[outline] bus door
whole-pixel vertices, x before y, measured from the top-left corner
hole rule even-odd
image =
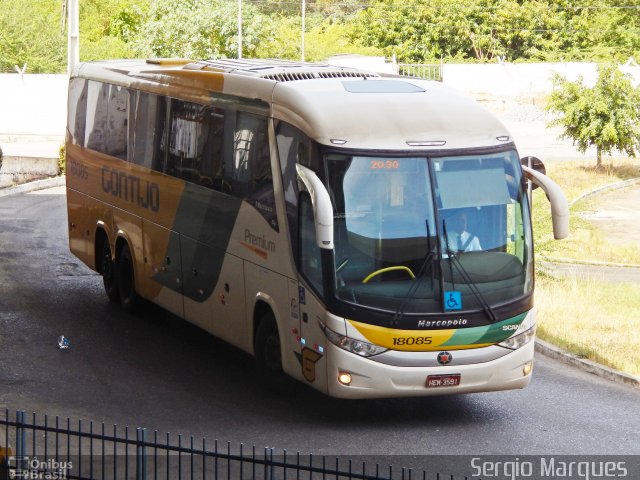
[[[321,252],[317,244],[313,209],[310,196],[305,192],[300,195],[299,206],[299,255],[300,267],[304,282],[299,283],[298,292],[300,335],[300,362],[303,376],[306,381],[324,386],[326,382],[326,363],[324,359],[326,337],[323,332],[320,325],[326,322],[325,315],[326,309],[317,296],[322,296],[323,290]]]

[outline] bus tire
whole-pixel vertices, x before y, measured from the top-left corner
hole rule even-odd
[[[267,313],[259,322],[255,338],[255,348],[256,370],[260,381],[266,386],[270,388],[279,388],[285,380],[285,375],[282,366],[282,352],[279,334],[275,319],[271,313]]]
[[[129,247],[126,243],[120,250],[117,262],[117,283],[121,306],[127,312],[131,313],[135,312],[137,306],[140,301],[135,289],[135,279],[133,261]]]
[[[119,303],[120,299],[117,279],[116,266],[115,262],[112,259],[111,252],[108,240],[105,239],[102,243],[100,255],[100,270],[103,280],[103,285],[107,296],[112,303]]]

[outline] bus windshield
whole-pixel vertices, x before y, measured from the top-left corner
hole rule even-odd
[[[491,308],[532,293],[532,243],[527,199],[521,179],[522,174],[516,152],[509,150],[501,153],[440,157],[387,157],[331,153],[326,155],[329,193],[334,204],[335,292],[339,299],[353,304],[387,311],[420,314],[481,310],[491,312]]]

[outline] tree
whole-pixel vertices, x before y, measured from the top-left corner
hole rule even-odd
[[[2,8],[0,8],[0,70],[14,71],[14,66],[22,67],[27,64],[27,73],[56,73],[65,71],[66,61],[66,32],[61,30],[61,16],[62,12],[61,3],[43,0],[2,0]]]
[[[562,138],[570,138],[582,154],[590,147],[595,146],[597,150],[597,167],[601,166],[603,153],[611,154],[614,149],[633,157],[640,151],[640,89],[633,86],[628,75],[622,73],[615,65],[600,65],[598,69],[598,79],[593,87],[586,86],[581,77],[573,83],[557,73],[553,78],[554,90],[548,98],[546,109],[558,115],[549,123],[563,128]]]
[[[544,53],[557,49],[559,41],[557,31],[563,27],[563,21],[558,18],[560,13],[565,13],[570,10],[558,11],[553,2],[544,1],[494,0],[432,0],[428,2],[421,0],[372,0],[368,7],[355,16],[354,36],[364,44],[383,49],[387,55],[395,53],[401,62],[423,62],[441,58],[470,59],[489,61],[498,56],[511,60],[538,58]]]
[[[220,0],[156,0],[152,3],[148,16],[137,31],[133,42],[135,50],[139,56],[178,57],[198,59],[234,58],[237,54],[237,3]],[[253,56],[258,47],[267,37],[270,32],[272,21],[250,4],[245,4],[243,8],[243,56]]]

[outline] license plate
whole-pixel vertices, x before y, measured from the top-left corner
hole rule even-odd
[[[461,376],[460,374],[453,374],[451,375],[431,375],[427,377],[426,384],[426,388],[439,387],[451,387],[456,386],[460,384]]]

